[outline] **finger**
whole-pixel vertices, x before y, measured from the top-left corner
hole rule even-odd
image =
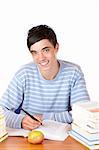
[[[28,123],[30,124],[39,125],[42,124],[38,121],[33,120],[32,118],[28,118]]]
[[[24,124],[32,127],[33,126],[39,126],[40,124],[40,123],[34,120],[28,116],[23,120],[23,126]]]
[[[43,120],[41,115],[36,115],[34,116],[38,121],[38,123],[39,121],[41,125]]]
[[[29,124],[27,124],[27,123],[23,125],[23,128],[28,130],[32,130],[38,127],[39,127],[39,125],[35,125],[31,124],[33,125]]]

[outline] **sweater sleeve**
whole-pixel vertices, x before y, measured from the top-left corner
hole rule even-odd
[[[4,110],[5,117],[6,123],[6,124],[8,127],[17,128],[21,128],[21,122],[24,116],[23,114],[17,114],[14,112],[18,107],[22,101],[23,97],[22,98],[23,93],[23,89],[22,84],[16,77],[15,75],[14,78],[13,78],[8,86],[7,90],[5,92],[0,100],[0,105]]]
[[[72,78],[71,81],[71,87],[70,100],[71,106],[72,108],[72,104],[80,101],[89,101],[90,99],[86,86],[86,85],[83,72],[82,72],[81,68],[76,68]]]
[[[60,112],[56,113],[52,112],[53,113],[46,113],[43,115],[43,119],[49,119],[61,122],[68,123],[72,123],[72,117],[71,112],[65,111],[64,112]]]

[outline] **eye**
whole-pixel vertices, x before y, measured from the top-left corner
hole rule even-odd
[[[32,55],[36,55],[37,53],[37,51],[31,51]]]
[[[49,52],[49,48],[47,48],[42,51],[44,52]]]

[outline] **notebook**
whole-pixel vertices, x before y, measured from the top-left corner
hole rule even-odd
[[[51,120],[45,120],[41,123],[44,125],[42,125],[36,129],[34,130],[42,131],[44,135],[45,139],[56,140],[61,141],[63,141],[68,137],[69,133],[70,129],[71,131],[71,125],[66,123],[63,123]],[[8,136],[22,136],[27,137],[30,131],[29,130],[19,129],[7,128]]]

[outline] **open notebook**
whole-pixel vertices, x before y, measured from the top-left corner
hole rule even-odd
[[[34,130],[38,130],[43,132],[45,139],[56,140],[63,141],[68,137],[68,133],[71,129],[71,125],[67,124],[68,123],[63,123],[51,120],[45,120],[41,123],[44,125],[42,125],[36,129]],[[29,130],[19,129],[7,128],[8,136],[22,136],[27,137],[30,131]]]

